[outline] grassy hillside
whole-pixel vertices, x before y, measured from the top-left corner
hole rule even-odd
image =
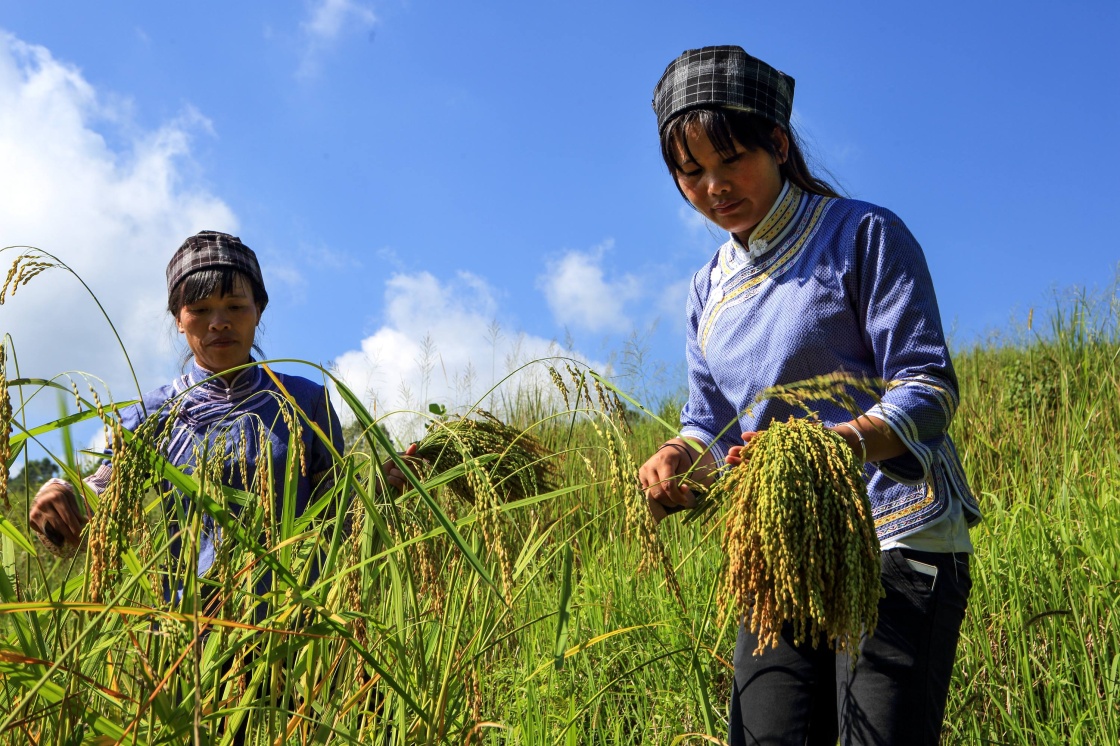
[[[719,520],[687,524],[671,518],[658,528],[679,582],[683,607],[669,590],[661,566],[640,574],[642,541],[627,507],[637,496],[632,468],[672,433],[653,419],[618,409],[616,400],[579,371],[556,364],[567,393],[532,391],[509,395],[509,422],[553,452],[556,486],[534,495],[510,491],[492,475],[493,459],[438,473],[396,500],[377,492],[378,464],[390,443],[357,401],[347,401],[367,432],[339,462],[339,480],[301,520],[263,510],[259,495],[223,490],[200,473],[191,478],[164,465],[139,439],[128,448],[131,479],[117,497],[103,497],[94,545],[67,562],[53,559],[26,530],[27,490],[12,494],[3,531],[0,581],[0,743],[233,743],[235,730],[247,730],[251,743],[476,743],[531,744],[702,743],[724,738],[735,629],[716,625],[714,593],[721,564]],[[1113,307],[1093,307],[1075,300],[1016,344],[977,347],[955,355],[963,400],[952,430],[986,517],[975,530],[974,586],[949,703],[946,743],[1116,744],[1120,723],[1120,333]],[[155,472],[206,506],[230,536],[215,571],[196,583],[188,563],[171,562]],[[471,504],[452,495],[450,479],[468,480],[491,496]],[[174,602],[166,600],[165,588],[181,589]],[[6,389],[37,387],[9,379]]]

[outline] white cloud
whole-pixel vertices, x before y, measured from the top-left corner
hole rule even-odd
[[[209,131],[209,123],[192,109],[155,130],[145,131],[132,121],[129,102],[95,90],[76,67],[55,59],[47,48],[27,44],[0,30],[0,161],[5,167],[0,183],[0,246],[23,244],[36,246],[61,258],[90,286],[119,330],[145,389],[164,379],[175,367],[169,319],[165,309],[164,267],[172,252],[185,237],[201,229],[236,230],[236,217],[226,203],[183,177],[192,170],[190,143],[193,133]],[[105,378],[119,399],[136,395],[125,362],[110,329],[79,282],[59,269],[51,269],[11,296],[0,309],[0,331],[12,334],[23,374],[46,377],[69,370],[85,370]],[[6,274],[17,251],[0,252],[0,273]],[[111,146],[101,132],[111,132],[119,146]]]
[[[691,277],[686,277],[665,285],[659,294],[656,306],[660,317],[668,320],[671,329],[683,332],[685,323],[685,307],[687,298],[691,285]]]
[[[549,262],[546,273],[538,279],[538,286],[544,290],[547,301],[557,323],[593,331],[623,332],[634,326],[626,312],[626,305],[643,297],[643,283],[638,277],[628,274],[611,279],[607,278],[602,266],[604,256],[614,244],[608,241],[589,252],[569,251],[560,258]]]
[[[426,412],[430,403],[439,403],[454,411],[476,404],[501,414],[504,401],[515,399],[519,391],[553,391],[544,363],[515,373],[493,396],[486,395],[493,385],[528,362],[560,355],[586,360],[577,354],[563,350],[555,341],[512,331],[495,320],[502,315],[493,291],[484,279],[462,271],[449,281],[442,281],[428,272],[393,275],[386,284],[383,326],[360,342],[360,349],[344,352],[333,361],[338,374],[370,407],[375,417],[388,417],[384,422],[396,438],[416,437],[423,417],[399,410]]]
[[[365,5],[354,0],[315,0],[311,3],[309,18],[300,25],[305,38],[303,54],[297,76],[303,78],[313,77],[318,72],[323,54],[346,32],[367,31],[378,21],[373,11]]]

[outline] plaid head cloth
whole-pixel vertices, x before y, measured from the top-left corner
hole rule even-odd
[[[174,254],[166,269],[168,293],[172,292],[181,280],[193,272],[213,267],[230,267],[236,269],[255,281],[259,287],[264,288],[262,275],[255,253],[237,237],[224,233],[213,231],[202,231],[186,240]]]
[[[657,117],[659,132],[677,115],[692,108],[716,106],[755,113],[789,130],[795,80],[747,53],[739,46],[711,46],[686,51],[669,65],[655,88],[652,105]]]

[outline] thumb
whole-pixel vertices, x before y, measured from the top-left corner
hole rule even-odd
[[[414,443],[410,444],[406,450],[403,455],[410,456],[415,455],[418,450],[418,444],[414,442]]]

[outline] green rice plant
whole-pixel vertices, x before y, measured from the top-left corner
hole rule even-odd
[[[120,560],[92,600],[93,550],[63,561],[47,556],[26,528],[27,488],[14,492],[0,526],[0,744],[234,744],[393,744],[416,743],[526,744],[709,743],[725,738],[736,622],[717,613],[725,551],[719,537],[731,504],[713,499],[705,520],[664,521],[643,544],[634,466],[676,430],[669,407],[645,406],[571,361],[549,361],[568,395],[540,391],[492,392],[511,440],[532,434],[551,476],[523,486],[519,476],[491,477],[500,498],[491,503],[510,537],[508,583],[483,531],[483,512],[453,495],[449,484],[466,479],[469,459],[416,474],[385,435],[394,422],[374,416],[344,384],[337,389],[363,445],[335,455],[335,478],[298,517],[285,494],[271,495],[269,473],[249,475],[247,491],[230,490],[212,473],[185,473],[162,460],[153,435],[118,433],[143,477],[121,487],[117,510],[141,508],[138,528],[126,512],[106,524],[104,548]],[[1077,300],[1054,311],[1051,328],[1012,345],[956,352],[963,399],[952,432],[986,515],[974,532],[973,591],[961,638],[946,722],[946,743],[1113,744],[1120,729],[1120,453],[1120,339],[1115,312]],[[98,420],[99,401],[77,395],[69,381],[20,375],[9,345],[5,387],[12,409],[7,466],[78,422]],[[196,542],[205,515],[225,533],[214,568],[199,579],[185,551],[171,552],[172,530],[186,547]],[[80,411],[46,422],[24,422],[27,402],[54,391],[75,399]],[[384,489],[381,462],[388,457],[413,476],[403,494]],[[195,507],[181,515],[169,512],[165,481]],[[62,453],[55,459],[70,481],[81,481]],[[474,460],[487,474],[499,460],[483,453]],[[292,408],[290,421],[315,431],[304,414]],[[114,405],[106,400],[100,413],[112,426]],[[282,469],[301,469],[296,452]]]
[[[1116,743],[1120,724],[1120,539],[1120,423],[1120,327],[1116,294],[1095,298],[1081,292],[1058,303],[1050,316],[1048,329],[1027,328],[1014,345],[975,347],[957,356],[962,395],[953,430],[970,483],[978,492],[986,518],[972,533],[976,551],[972,558],[973,589],[959,647],[957,667],[947,715],[947,738],[963,743],[1070,744]]]

